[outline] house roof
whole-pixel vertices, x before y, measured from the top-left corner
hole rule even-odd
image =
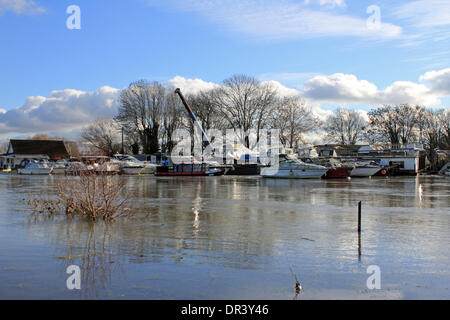
[[[325,145],[314,146],[318,150],[318,152],[325,151],[329,151],[333,150],[335,151],[337,156],[344,156],[352,154],[357,154],[358,150],[365,145],[349,145],[329,144]]]
[[[47,155],[52,159],[57,158],[69,158],[70,156],[63,141],[59,140],[10,140],[12,150],[8,150],[9,153],[13,153],[17,155],[34,155],[38,154]]]

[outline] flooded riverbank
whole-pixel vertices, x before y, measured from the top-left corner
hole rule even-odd
[[[409,177],[339,180],[265,180],[258,177],[212,177],[156,178],[152,176],[127,177],[127,187],[131,194],[136,216],[130,219],[121,219],[107,226],[101,223],[94,225],[78,219],[68,220],[63,215],[50,218],[31,216],[25,201],[29,194],[55,193],[56,181],[65,177],[27,177],[5,175],[0,177],[0,298],[57,299],[101,298],[108,299],[295,299],[294,281],[289,268],[297,275],[304,289],[297,299],[357,299],[384,298],[389,299],[450,298],[450,213],[450,179],[434,177]],[[80,265],[82,290],[67,290],[68,265]],[[381,290],[367,290],[367,269],[372,264],[381,268]],[[357,204],[363,201],[361,251],[359,256],[357,230]]]

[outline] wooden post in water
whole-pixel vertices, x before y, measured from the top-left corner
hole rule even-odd
[[[359,261],[361,258],[361,214],[362,208],[362,204],[361,200],[358,204],[358,253]]]
[[[362,203],[361,200],[358,204],[358,233],[361,233],[361,215],[362,207]]]

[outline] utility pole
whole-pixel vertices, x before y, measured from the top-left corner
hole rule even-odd
[[[122,135],[122,139],[121,152],[122,156],[124,153],[124,127],[121,128]]]

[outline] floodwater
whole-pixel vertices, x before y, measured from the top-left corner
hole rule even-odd
[[[32,216],[26,204],[28,194],[51,194],[55,192],[56,181],[65,177],[25,177],[4,174],[0,178],[0,299],[276,299],[450,299],[450,179],[435,177],[409,177],[339,180],[265,180],[258,177],[205,177],[159,178],[151,176],[126,177],[136,215],[132,218],[124,218],[108,225],[102,223],[92,224],[79,219],[67,220],[63,215],[50,218]],[[81,290],[68,290],[65,283],[70,275],[65,272],[69,265],[78,265],[81,271]],[[381,289],[369,290],[366,284],[368,278],[367,267],[377,265],[381,272]],[[357,203],[362,200],[362,235],[359,243],[357,229]],[[296,295],[294,287],[295,281],[290,269],[295,273],[304,290]]]

